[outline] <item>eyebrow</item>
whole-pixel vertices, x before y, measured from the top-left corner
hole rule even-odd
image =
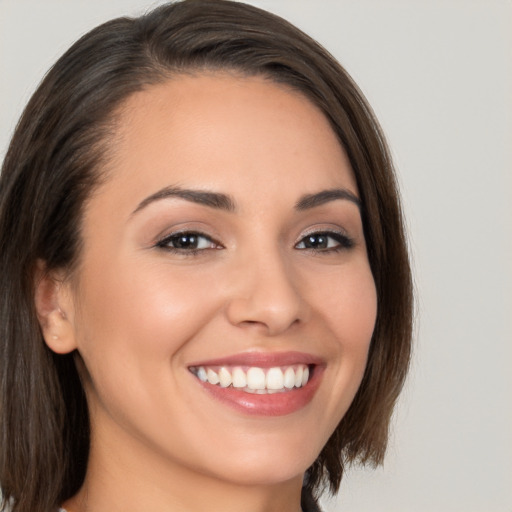
[[[174,197],[213,208],[231,212],[235,211],[235,204],[232,198],[225,194],[207,191],[189,189],[185,189],[175,186],[170,186],[162,189],[144,199],[131,214],[133,215],[155,201]]]
[[[295,206],[295,210],[302,211],[317,207],[335,200],[347,200],[355,204],[360,210],[362,206],[360,199],[352,192],[346,189],[329,189],[317,193],[304,195],[297,202]]]
[[[236,211],[235,201],[228,195],[222,193],[192,189],[186,189],[176,186],[168,186],[142,200],[132,213],[132,216],[152,203],[163,199],[172,198],[177,198],[216,209],[232,212]],[[328,189],[317,193],[304,195],[295,203],[295,209],[299,211],[307,210],[337,200],[347,200],[355,204],[361,210],[361,201],[357,196],[347,189]]]

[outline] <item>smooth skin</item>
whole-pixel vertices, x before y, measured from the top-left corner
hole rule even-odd
[[[300,93],[261,77],[244,77],[219,72],[178,77],[129,97],[120,111],[105,180],[86,203],[83,218],[83,247],[78,269],[66,279],[56,271],[38,281],[36,304],[46,343],[58,354],[78,350],[86,366],[85,384],[92,425],[92,444],[86,480],[80,492],[65,505],[74,512],[196,511],[225,512],[299,512],[302,475],[313,462],[349,406],[362,379],[376,316],[376,292],[369,264],[358,204],[346,198],[359,193],[346,155],[324,115]],[[247,414],[213,398],[189,370],[191,363],[254,351],[263,353],[297,351],[321,358],[324,368],[319,388],[311,402],[291,414],[272,416]],[[201,204],[189,197],[164,194],[178,188],[227,195],[229,204]],[[301,210],[296,205],[304,196],[334,189],[346,191],[347,197],[333,198]]]

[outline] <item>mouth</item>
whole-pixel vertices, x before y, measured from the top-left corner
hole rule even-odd
[[[280,367],[262,368],[257,366],[245,367],[236,366],[232,367],[228,366],[202,366],[189,368],[192,373],[202,382],[206,382],[212,385],[222,388],[232,388],[246,393],[265,394],[283,393],[306,386],[309,380],[310,374],[314,370],[314,365],[298,364],[297,365]]]
[[[202,387],[211,397],[232,407],[245,414],[269,416],[281,416],[300,410],[312,400],[320,383],[325,364],[317,358],[311,355],[288,352],[280,354],[249,353],[218,360],[193,364],[187,368]]]

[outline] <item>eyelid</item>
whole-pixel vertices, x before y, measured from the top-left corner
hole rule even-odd
[[[206,233],[196,229],[186,228],[181,229],[168,233],[158,238],[154,244],[155,247],[171,251],[182,253],[195,253],[208,250],[223,248],[222,244],[212,236]],[[182,249],[173,247],[168,245],[171,240],[182,235],[192,235],[206,239],[217,247],[213,247],[198,249]]]
[[[345,237],[350,238],[346,230],[340,227],[336,226],[337,227],[326,225],[321,225],[319,226],[315,226],[307,229],[306,231],[302,232],[298,240],[299,241],[308,236],[314,234],[322,233],[331,234],[337,234]]]
[[[221,249],[226,247],[219,241],[217,236],[210,234],[205,230],[191,226],[181,226],[172,232],[166,231],[164,235],[159,235],[152,245],[155,247],[172,252],[189,255],[214,249]],[[319,248],[309,247],[300,248],[300,250],[308,250],[318,252],[327,252],[352,248],[356,242],[347,232],[347,231],[339,226],[330,226],[320,225],[311,227],[303,232],[293,245],[294,248],[298,249],[297,245],[304,243],[304,239],[313,235],[324,235],[335,240],[338,245],[334,247]],[[209,247],[196,248],[176,247],[172,247],[172,240],[184,235],[194,236],[206,239],[212,245]]]
[[[328,248],[319,249],[311,248],[304,248],[300,250],[308,250],[318,252],[329,252],[352,248],[355,244],[355,240],[343,229],[339,227],[328,227],[316,226],[318,227],[311,228],[301,234],[300,238],[295,242],[294,246],[295,248],[309,236],[322,234],[335,239],[339,246]]]
[[[174,236],[178,236],[181,234],[195,234],[209,238],[217,244],[222,245],[219,241],[221,238],[221,234],[212,224],[201,219],[185,220],[178,220],[174,222],[170,218],[171,222],[162,223],[161,227],[152,238],[151,245],[157,245]]]

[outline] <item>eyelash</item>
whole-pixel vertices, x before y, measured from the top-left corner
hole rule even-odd
[[[183,231],[176,233],[172,233],[156,243],[156,247],[163,249],[169,252],[186,256],[194,256],[206,250],[219,249],[223,249],[222,245],[209,236],[203,233],[194,231]],[[302,237],[300,241],[294,245],[295,249],[322,253],[336,253],[345,250],[351,249],[354,245],[354,241],[345,234],[339,232],[325,230],[327,231],[316,231],[309,233]],[[207,240],[209,247],[195,247],[191,248],[183,247],[173,247],[171,244],[178,242],[180,238],[186,243],[184,239],[188,239],[190,243],[194,243],[189,239],[193,238]],[[327,247],[319,248],[305,246],[298,249],[299,244],[321,244],[327,242]],[[334,240],[336,245],[329,247],[331,240]]]
[[[160,248],[172,253],[188,256],[192,256],[206,250],[218,249],[222,248],[222,245],[207,235],[196,231],[181,231],[183,232],[172,233],[156,243],[156,247]],[[186,238],[190,239],[195,236],[198,239],[202,239],[207,240],[210,247],[196,248],[174,247],[170,244],[177,242],[181,238]]]
[[[304,247],[299,250],[306,250],[323,253],[334,253],[350,249],[354,247],[354,240],[349,237],[345,234],[340,232],[326,230],[324,231],[316,231],[309,233],[302,237],[300,241],[295,245],[296,249],[299,244],[303,244],[307,239],[311,243],[313,238],[319,239],[326,238],[328,246],[324,248]],[[329,247],[330,242],[329,238],[335,241],[337,245]]]

